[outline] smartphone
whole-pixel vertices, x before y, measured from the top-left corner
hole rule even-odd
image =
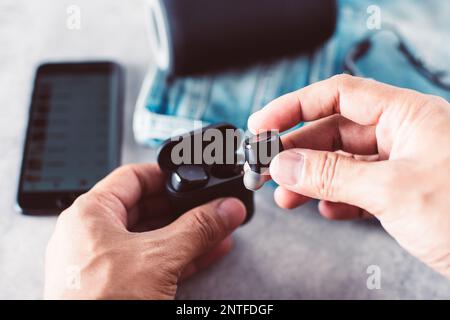
[[[75,63],[51,63],[40,65],[36,72],[31,100],[18,188],[17,205],[22,213],[32,215],[58,214],[72,204],[77,197],[87,191],[96,183],[120,164],[122,127],[123,93],[123,71],[118,64],[111,62],[79,62]]]

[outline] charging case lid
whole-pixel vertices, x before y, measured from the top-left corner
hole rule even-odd
[[[173,161],[172,152],[175,146],[182,142],[190,143],[190,164],[209,165],[212,163],[205,163],[203,157],[203,152],[208,145],[214,142],[215,139],[207,139],[205,142],[204,135],[205,131],[209,129],[218,129],[222,137],[222,141],[224,141],[223,150],[227,150],[232,147],[226,145],[232,142],[233,143],[234,157],[237,159],[236,153],[239,148],[241,143],[235,135],[231,142],[226,137],[226,130],[232,129],[235,133],[238,129],[234,126],[227,123],[220,123],[212,125],[180,135],[168,139],[162,144],[158,152],[157,161],[161,169],[166,172],[172,172],[176,170],[178,166],[187,163],[176,163]],[[201,159],[194,159],[195,155],[195,149],[200,142],[202,152]]]

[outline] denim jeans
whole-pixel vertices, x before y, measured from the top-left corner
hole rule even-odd
[[[338,24],[334,36],[320,48],[313,52],[290,58],[286,58],[270,64],[255,65],[242,70],[235,70],[214,74],[172,79],[163,71],[151,70],[144,82],[136,107],[133,126],[135,138],[138,143],[147,146],[157,146],[159,142],[170,137],[174,132],[189,131],[196,126],[219,122],[228,122],[244,130],[249,115],[261,108],[276,97],[343,72],[343,63],[347,54],[361,39],[375,32],[367,23],[373,13],[368,7],[374,5],[380,9],[381,27],[387,22],[397,28],[416,56],[420,57],[429,68],[445,71],[450,77],[450,24],[448,20],[450,13],[450,3],[437,0],[430,1],[346,0],[338,0],[339,10]],[[425,93],[438,95],[450,101],[450,91],[439,88],[416,70],[398,50],[396,40],[387,34],[380,33],[373,37],[372,50],[356,64],[364,76],[394,85],[414,89]],[[292,30],[292,41],[295,41],[295,30]]]

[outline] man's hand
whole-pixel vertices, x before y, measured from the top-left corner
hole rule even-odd
[[[278,98],[250,118],[248,125],[251,131],[274,130],[284,131],[303,121],[314,121],[304,127],[284,135],[282,141],[285,149],[290,149],[279,154],[271,164],[270,175],[280,185],[275,193],[275,200],[283,208],[295,208],[312,198],[321,199],[319,210],[323,216],[333,219],[348,219],[372,215],[379,219],[383,226],[404,248],[435,269],[450,278],[450,104],[443,99],[409,90],[397,88],[370,80],[343,75],[339,75]]]
[[[164,176],[156,165],[129,165],[118,169],[100,182],[87,193],[78,198],[73,205],[60,215],[53,235],[47,247],[46,265],[45,298],[55,299],[68,298],[95,299],[171,299],[175,296],[178,281],[207,266],[228,252],[231,247],[230,233],[245,220],[245,207],[240,201],[230,198],[217,200],[191,210],[166,227],[151,231],[137,233],[129,231],[138,228],[139,221],[146,220],[154,221],[158,216],[166,217],[171,215],[163,192]]]

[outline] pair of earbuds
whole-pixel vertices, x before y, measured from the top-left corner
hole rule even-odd
[[[173,189],[178,192],[185,192],[200,189],[208,184],[212,177],[219,179],[225,179],[237,176],[242,173],[242,166],[238,164],[217,164],[210,166],[206,166],[195,164],[185,164],[177,167],[175,171],[171,175],[171,184]]]
[[[279,136],[277,132],[271,131],[267,131],[248,138],[244,140],[244,146],[245,162],[244,166],[237,164],[216,164],[211,166],[195,165],[187,164],[178,166],[171,176],[171,184],[173,189],[178,192],[186,192],[199,189],[207,185],[212,176],[221,179],[225,179],[239,175],[244,171],[243,181],[246,188],[253,191],[259,190],[269,178],[268,169],[273,158],[284,149]]]

